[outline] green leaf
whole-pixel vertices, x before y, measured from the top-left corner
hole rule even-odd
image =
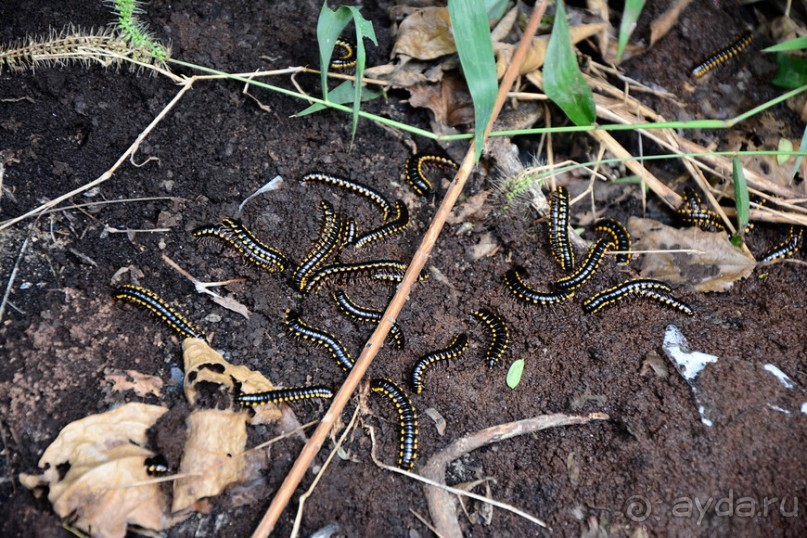
[[[493,20],[497,20],[502,18],[507,10],[509,0],[485,0],[485,6],[487,14],[489,19]]]
[[[796,89],[807,84],[807,60],[798,56],[779,53],[776,56],[776,61],[779,66],[778,70],[771,82],[777,86],[788,89]]]
[[[525,364],[524,359],[518,359],[512,363],[508,371],[506,378],[506,382],[509,388],[514,389],[520,382],[523,372]]]
[[[355,96],[355,89],[352,81],[347,80],[329,92],[329,101],[333,103],[340,104],[348,103],[353,101]],[[305,109],[295,114],[295,116],[300,117],[314,113],[329,108],[325,105],[320,103],[315,103]],[[372,90],[364,89],[361,95],[362,102],[365,102],[376,99],[383,94]]]
[[[794,148],[791,140],[787,138],[781,137],[778,143],[778,151],[787,152],[792,152]],[[790,158],[790,155],[777,155],[777,163],[781,166],[785,164]]]
[[[735,156],[732,161],[733,169],[733,179],[735,198],[735,202],[737,213],[738,234],[742,234],[746,227],[749,221],[749,193],[746,180],[740,160]]]
[[[317,28],[317,34],[320,56],[321,83],[324,101],[329,101],[329,95],[327,81],[327,73],[336,41],[349,22],[353,20],[355,29],[357,62],[355,74],[357,80],[361,80],[366,65],[366,52],[364,46],[364,37],[368,38],[377,46],[377,41],[372,23],[364,18],[361,14],[358,7],[352,6],[342,6],[334,12],[329,8],[325,0],[319,18]],[[355,137],[361,100],[362,86],[358,83],[354,89],[352,124],[352,137]]]
[[[796,38],[787,41],[767,48],[762,50],[762,52],[780,52],[798,50],[807,48],[807,36],[804,36]]]
[[[449,0],[448,6],[452,29],[462,68],[474,104],[475,118],[475,138],[476,160],[480,158],[484,142],[484,133],[493,110],[498,90],[498,83],[494,56],[487,15],[484,2],[472,0]]]
[[[596,116],[596,111],[592,92],[580,73],[569,33],[568,25],[562,0],[559,0],[553,28],[548,45],[544,70],[544,89],[547,96],[564,111],[569,118],[578,126],[587,126],[592,124]]]
[[[637,21],[644,7],[645,0],[626,0],[621,21],[619,33],[617,55],[617,62],[621,61],[622,56],[624,49],[628,42],[630,37],[636,26]]]

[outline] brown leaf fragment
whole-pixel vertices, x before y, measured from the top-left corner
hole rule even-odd
[[[631,217],[628,223],[628,229],[634,241],[633,248],[637,251],[647,250],[660,251],[641,255],[639,263],[641,276],[658,279],[674,285],[688,285],[698,292],[727,291],[736,280],[747,277],[755,268],[755,261],[738,248],[733,246],[723,232],[711,233],[695,228],[678,229],[665,225],[654,220]],[[662,252],[669,250],[685,250],[688,252]]]
[[[456,72],[447,73],[438,84],[422,84],[410,87],[410,104],[414,107],[426,108],[432,111],[434,118],[434,124],[440,133],[455,132],[450,127],[471,124],[474,116],[473,105],[470,95],[464,82]]]
[[[500,247],[492,233],[488,232],[483,234],[478,243],[469,248],[468,254],[471,260],[472,261],[476,261],[484,257],[489,257],[493,256],[498,252]]]
[[[676,0],[665,12],[652,22],[650,26],[651,30],[650,47],[667,34],[672,27],[676,25],[681,14],[686,7],[690,4],[692,0]]]
[[[407,56],[421,60],[431,60],[449,54],[456,53],[456,46],[452,36],[448,9],[444,7],[427,7],[414,12],[404,19],[399,26],[397,38],[392,50],[392,56],[400,55]]]
[[[129,390],[133,390],[137,396],[144,397],[149,395],[160,396],[164,382],[158,377],[144,374],[135,370],[113,370],[105,375],[105,381],[113,383],[112,390],[115,392],[123,392]]]
[[[242,365],[233,365],[225,360],[223,356],[211,348],[205,341],[200,339],[188,338],[183,341],[183,356],[185,375],[184,387],[186,397],[193,406],[196,402],[197,394],[196,385],[201,382],[223,385],[231,391],[235,388],[233,380],[240,383],[242,392],[247,393],[268,391],[274,388],[273,384],[259,372],[250,369]],[[251,425],[272,423],[281,419],[281,413],[277,405],[271,403],[255,407],[255,414],[250,421]]]
[[[231,485],[239,482],[245,478],[246,464],[245,460],[241,455],[244,451],[247,439],[245,414],[228,410],[205,409],[192,411],[186,422],[188,431],[187,438],[180,465],[179,473],[192,475],[177,479],[174,485],[172,512],[177,512],[187,509],[202,511],[205,507],[205,498],[218,495]]]
[[[465,202],[457,206],[452,212],[447,219],[448,224],[457,224],[462,223],[472,218],[483,222],[492,209],[492,205],[486,203],[491,191],[487,190],[478,193],[467,198]]]

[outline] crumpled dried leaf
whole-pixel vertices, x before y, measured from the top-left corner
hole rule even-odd
[[[121,392],[129,390],[133,390],[138,396],[144,397],[150,394],[159,397],[161,393],[164,382],[159,377],[144,374],[135,370],[115,370],[105,375],[105,380],[113,383],[112,391]]]
[[[180,466],[179,473],[193,475],[180,478],[174,483],[174,490],[172,512],[178,512],[190,508],[196,511],[203,511],[206,505],[205,498],[218,495],[229,486],[243,480],[246,474],[246,462],[242,454],[246,446],[246,414],[229,410],[203,409],[193,411],[186,421],[188,433]]]
[[[485,203],[491,192],[492,191],[486,190],[478,193],[467,198],[463,203],[458,205],[445,220],[450,224],[457,224],[462,223],[472,218],[481,221],[485,219],[492,209],[492,205]]]
[[[454,131],[451,127],[472,124],[474,117],[474,111],[471,97],[464,82],[455,74],[446,74],[438,84],[421,84],[408,88],[411,95],[409,101],[412,106],[426,108],[432,111],[434,118],[432,124],[439,134],[447,134]]]
[[[242,365],[235,366],[225,360],[222,355],[211,348],[205,341],[200,339],[188,338],[183,341],[183,356],[185,375],[184,385],[185,395],[191,405],[195,405],[197,394],[196,385],[201,382],[223,385],[232,390],[234,386],[233,379],[241,384],[241,391],[247,393],[268,391],[274,388],[273,384],[260,373]],[[281,419],[281,412],[276,404],[268,404],[255,407],[255,414],[249,422],[254,425],[272,423]]]
[[[686,284],[698,291],[727,291],[736,280],[747,277],[755,268],[755,261],[740,249],[735,247],[729,242],[725,233],[715,233],[705,232],[697,228],[679,229],[667,226],[655,220],[631,217],[628,223],[628,229],[634,241],[633,248],[637,250],[657,250],[690,249],[698,253],[654,253],[642,255],[638,263],[643,277],[654,278],[673,284]]]
[[[456,46],[451,34],[450,19],[448,9],[444,7],[426,7],[412,13],[402,21],[399,27],[396,41],[392,51],[392,56],[403,55],[422,60],[431,60],[449,54],[456,53]]]
[[[48,467],[41,476],[20,474],[20,482],[30,489],[41,486],[49,486],[49,499],[59,517],[72,516],[71,525],[95,536],[112,537],[126,535],[127,525],[134,525],[153,530],[161,530],[176,522],[165,514],[166,501],[158,484],[134,485],[149,479],[144,466],[145,459],[155,454],[141,445],[146,443],[146,431],[168,410],[164,407],[137,403],[129,403],[110,411],[86,417],[68,424],[46,450],[39,462],[41,468]],[[63,478],[59,477],[57,466],[69,462],[70,468]]]

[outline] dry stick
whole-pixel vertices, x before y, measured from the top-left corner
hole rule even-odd
[[[414,256],[397,291],[345,382],[338,392],[320,424],[304,447],[253,534],[253,538],[261,538],[269,535],[311,463],[321,447],[327,435],[361,380],[373,359],[380,349],[389,331],[406,301],[412,287],[424,266],[445,222],[475,165],[475,140],[472,139],[467,153],[419,247]],[[530,43],[546,7],[547,0],[543,0],[540,5],[535,7],[516,52],[499,88],[495,105],[485,131],[486,138],[505,101],[508,91],[512,86]]]
[[[579,416],[560,414],[545,415],[493,426],[460,438],[444,449],[430,458],[422,469],[423,476],[441,484],[445,479],[445,472],[448,465],[453,461],[474,450],[489,444],[496,443],[517,436],[555,427],[584,424],[596,420],[609,420],[609,416],[603,413],[592,413],[587,416]],[[452,507],[452,497],[444,490],[432,487],[424,487],[432,521],[440,533],[447,538],[461,538],[463,535],[453,509],[447,509]]]
[[[120,157],[115,164],[95,180],[43,204],[36,208],[20,216],[7,220],[0,224],[0,231],[30,217],[41,214],[45,211],[49,210],[68,199],[103,183],[112,177],[113,173],[135,152],[142,142],[165,116],[171,110],[187,91],[191,89],[195,79],[192,78],[185,81],[182,88],[177,94],[139,135],[134,142]]]
[[[21,260],[27,248],[29,240],[33,234],[36,221],[30,225],[29,232],[21,246],[13,268],[9,277],[3,297],[0,303],[0,322],[2,321],[6,305],[8,304],[8,300],[16,277]]]

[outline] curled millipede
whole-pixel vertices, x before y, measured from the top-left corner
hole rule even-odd
[[[124,285],[117,288],[112,294],[115,299],[128,301],[146,309],[183,337],[204,339],[204,332],[153,291],[134,285]]]
[[[685,224],[697,227],[706,232],[726,232],[725,228],[718,214],[711,210],[707,209],[699,209],[695,210],[691,209],[682,208],[675,211],[678,218]]]
[[[803,227],[790,226],[788,237],[785,241],[776,246],[763,255],[758,263],[767,263],[793,256],[801,247],[803,239]]]
[[[694,316],[694,312],[690,306],[677,299],[657,290],[651,289],[643,289],[638,292],[639,296],[656,302],[671,309],[676,310],[688,316]]]
[[[429,165],[433,165],[452,170],[456,170],[460,167],[456,162],[449,158],[427,153],[418,153],[408,157],[405,166],[405,172],[406,180],[417,195],[424,196],[434,193],[433,185],[427,178],[424,166]]]
[[[381,193],[362,183],[333,175],[316,172],[305,175],[302,179],[303,182],[320,182],[352,192],[366,198],[381,209],[383,215],[383,219],[386,221],[392,208],[391,204]]]
[[[329,333],[312,327],[301,320],[298,313],[290,309],[286,310],[286,323],[288,331],[292,336],[306,340],[325,348],[330,352],[331,356],[344,371],[349,371],[353,366],[355,361],[340,341],[334,336]]]
[[[243,406],[249,407],[253,407],[270,403],[274,403],[291,402],[306,399],[314,399],[316,398],[329,399],[333,398],[334,392],[328,387],[322,386],[318,386],[295,387],[290,387],[254,393],[236,393],[234,398],[235,402]]]
[[[468,341],[468,337],[466,333],[461,333],[453,339],[449,346],[429,353],[423,356],[416,362],[411,375],[411,382],[413,390],[418,394],[421,394],[424,388],[424,381],[423,377],[427,368],[433,364],[440,361],[447,361],[461,356],[467,348]]]
[[[149,476],[162,476],[167,475],[170,471],[170,467],[166,458],[161,454],[159,454],[145,459],[144,464],[146,472]]]
[[[352,69],[357,65],[357,56],[353,44],[343,39],[337,39],[335,43],[334,51],[337,55],[331,59],[330,65],[330,69],[336,71],[344,71]]]
[[[504,281],[507,289],[521,301],[543,306],[551,306],[571,299],[574,295],[574,291],[541,292],[532,288],[525,283],[523,279],[523,268],[516,267],[507,271],[504,277]]]
[[[401,232],[407,228],[409,224],[409,213],[406,204],[401,200],[396,200],[395,205],[395,215],[393,219],[379,227],[357,238],[354,243],[355,248],[360,248],[372,242],[384,239],[390,236]]]
[[[622,223],[612,218],[608,218],[599,221],[595,224],[594,231],[599,233],[603,233],[609,236],[616,247],[621,253],[616,255],[616,262],[619,264],[629,264],[631,257],[630,251],[631,247],[631,239],[629,233]]]
[[[483,322],[489,330],[491,337],[491,341],[486,350],[485,359],[489,368],[493,368],[502,358],[507,348],[509,341],[509,330],[503,319],[486,308],[481,308],[472,312],[473,317]]]
[[[413,404],[406,394],[392,381],[388,379],[377,379],[372,381],[370,387],[372,392],[382,394],[392,400],[395,404],[399,419],[401,441],[399,448],[398,466],[405,470],[411,470],[418,455],[418,423],[417,412]]]
[[[716,50],[692,69],[691,74],[697,78],[702,77],[717,66],[728,61],[749,46],[753,40],[753,35],[751,31],[746,31],[741,34],[730,44],[726,47]]]
[[[333,293],[333,297],[340,311],[348,317],[358,322],[377,324],[381,321],[383,315],[383,311],[373,309],[361,306],[355,303],[347,294],[344,290],[339,290]],[[399,350],[404,348],[405,342],[405,337],[400,327],[397,323],[393,323],[388,335],[392,339],[394,347]]]
[[[376,280],[401,282],[407,267],[406,263],[390,260],[377,260],[373,261],[349,263],[338,263],[322,267],[313,273],[302,291],[307,294],[318,289],[325,281],[342,277],[366,276]],[[426,277],[421,277],[420,280]]]
[[[338,217],[330,203],[321,199],[321,207],[323,215],[319,238],[295,271],[292,281],[295,288],[301,291],[306,289],[309,276],[329,258],[337,254],[346,244],[350,236],[352,219],[343,219]]]
[[[565,186],[558,186],[548,197],[550,212],[549,240],[551,253],[554,259],[564,271],[570,271],[574,268],[575,259],[568,232],[569,228],[569,192]]]
[[[645,291],[652,291],[664,293],[671,291],[670,285],[662,281],[651,279],[632,279],[621,283],[618,285],[601,291],[584,301],[583,306],[584,311],[588,313],[594,313],[619,301],[631,295],[637,295]]]
[[[563,291],[572,291],[583,285],[596,271],[599,267],[604,257],[605,252],[614,245],[610,237],[600,237],[589,250],[586,258],[580,266],[570,275],[560,279],[552,284],[556,289]]]

